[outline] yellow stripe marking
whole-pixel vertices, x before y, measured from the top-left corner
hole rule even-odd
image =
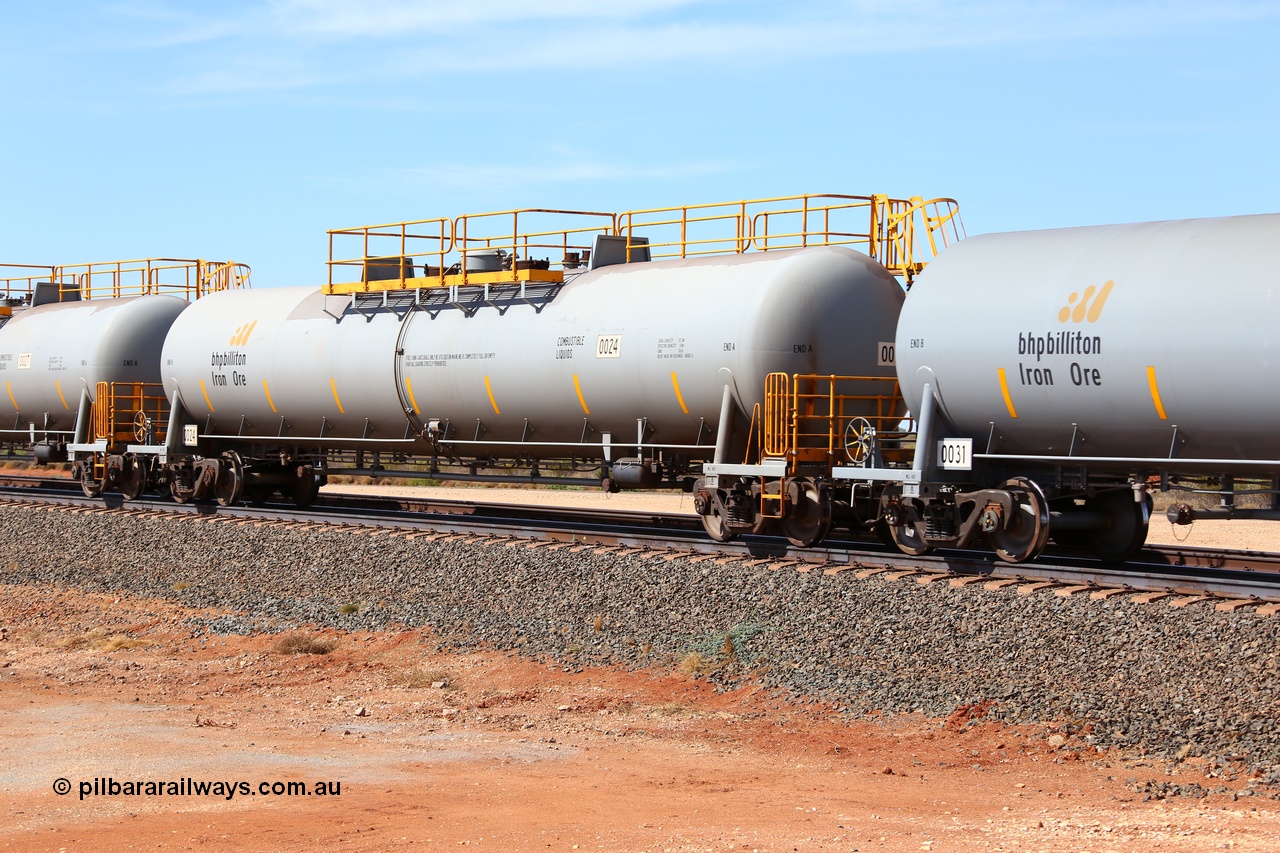
[[[65,409],[69,411],[69,406],[66,401],[61,388],[59,380],[55,380],[55,387],[57,391],[59,397]]]
[[[487,374],[484,378],[485,385],[491,405],[496,414],[500,414],[500,410],[496,404],[492,390],[489,377]]]
[[[580,384],[578,374],[573,374],[573,381],[579,402],[585,414],[589,415],[590,413],[589,409],[584,399]]]
[[[414,413],[420,415],[421,413],[414,397],[410,378],[406,375],[405,380],[405,387]]]
[[[342,405],[336,388],[336,379],[332,377],[330,381],[332,394],[340,413],[345,415],[345,410]]]
[[[263,381],[264,393],[268,403],[273,413],[278,413],[269,391],[267,380],[264,377]]]
[[[1018,416],[1010,395],[1007,382],[1006,373],[1004,368],[998,368],[998,376],[1003,398],[1010,416],[1016,419]]]
[[[18,412],[19,408],[13,396],[9,381],[5,382],[7,392],[10,400],[16,412]]]
[[[680,390],[677,378],[677,374],[673,371],[671,374],[671,378],[675,394],[683,413],[687,415],[689,412]]]
[[[1163,406],[1161,397],[1159,393],[1154,366],[1147,366],[1147,374],[1151,396],[1157,413],[1161,420],[1167,420],[1166,412]]]
[[[203,397],[211,414],[216,411],[212,405],[206,389],[204,381],[201,379],[199,382]]]
[[[249,338],[257,324],[258,321],[254,320],[246,330],[239,345],[243,346],[247,344]]]

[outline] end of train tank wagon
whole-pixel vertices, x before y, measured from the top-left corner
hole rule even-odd
[[[22,292],[0,328],[0,379],[4,386],[0,401],[0,435],[15,443],[30,444],[37,462],[73,461],[86,494],[97,495],[105,487],[120,487],[128,494],[139,494],[147,485],[147,466],[133,464],[136,457],[124,445],[149,442],[167,406],[160,390],[160,354],[167,330],[192,300],[206,291],[245,284],[249,273],[244,265],[181,259],[143,259],[46,267],[44,272],[0,279],[6,294]]]
[[[1050,538],[1062,545],[1083,547],[1108,560],[1126,560],[1145,544],[1153,490],[1181,487],[1213,494],[1220,506],[1205,510],[1176,505],[1169,514],[1176,523],[1199,517],[1280,517],[1275,506],[1280,465],[1276,352],[1280,351],[1280,214],[982,235],[944,251],[917,280],[902,311],[896,340],[898,373],[907,402],[919,421],[918,453],[909,471],[863,478],[886,484],[880,517],[906,552],[987,542],[1008,562],[1035,558]],[[1254,507],[1236,505],[1236,498],[1252,492]]]

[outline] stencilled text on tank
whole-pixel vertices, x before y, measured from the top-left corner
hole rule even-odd
[[[585,345],[586,335],[565,335],[557,337],[555,344],[555,356],[556,360],[571,360],[576,357],[581,358],[579,349]]]
[[[1095,366],[1103,351],[1102,335],[1093,334],[1091,329],[1049,329],[1041,334],[1034,330],[1019,332],[1017,344],[1019,384],[1026,386],[1054,386],[1068,383],[1077,387],[1096,387],[1103,383],[1101,368]],[[1055,317],[1060,324],[1072,326],[1083,323],[1086,327],[1100,320],[1104,305],[1115,283],[1109,280],[1100,288],[1090,285],[1081,292],[1071,292]]]
[[[684,337],[664,337],[657,340],[657,356],[658,360],[693,358],[692,353],[686,352],[685,348],[686,342]]]
[[[220,387],[233,386],[238,387],[245,386],[249,383],[246,372],[247,362],[247,354],[240,350],[214,351],[211,355],[211,384]]]
[[[453,363],[496,359],[496,352],[468,352],[466,353],[443,353],[417,354],[406,356],[405,361],[406,367],[414,368],[425,367],[446,367]]]
[[[246,369],[249,364],[249,357],[242,348],[249,343],[249,337],[258,326],[258,321],[254,320],[235,327],[227,341],[227,349],[213,351],[209,356],[209,382],[216,387],[224,388],[228,386],[242,388],[250,383]]]

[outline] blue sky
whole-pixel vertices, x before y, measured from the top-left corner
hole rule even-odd
[[[789,3],[748,0],[550,0],[171,2],[136,0],[48,4],[0,0],[0,164],[0,262],[66,263],[158,255],[236,259],[253,265],[255,286],[318,283],[324,279],[328,228],[524,207],[617,210],[815,192],[950,196],[959,200],[968,233],[1124,221],[1280,211],[1278,102],[1280,2],[1007,2],[1003,0],[817,0]]]

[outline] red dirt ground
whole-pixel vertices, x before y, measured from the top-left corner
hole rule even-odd
[[[303,639],[331,642],[329,654],[282,653],[278,635],[195,638],[183,620],[195,614],[169,602],[86,594],[47,587],[0,585],[0,850],[356,850],[630,851],[1273,850],[1280,846],[1280,808],[1275,801],[1222,795],[1148,802],[1135,787],[1150,780],[1219,785],[1188,761],[1171,776],[1163,762],[1134,755],[1100,754],[1048,726],[1015,729],[981,721],[983,707],[960,709],[948,722],[915,716],[849,723],[818,704],[796,704],[753,687],[724,692],[679,671],[563,670],[503,653],[441,653],[429,632],[414,630],[361,634],[310,631]],[[96,777],[122,783],[189,779],[249,784],[293,781],[341,783],[339,796],[79,795]],[[59,778],[71,782],[65,796],[52,789]]]

